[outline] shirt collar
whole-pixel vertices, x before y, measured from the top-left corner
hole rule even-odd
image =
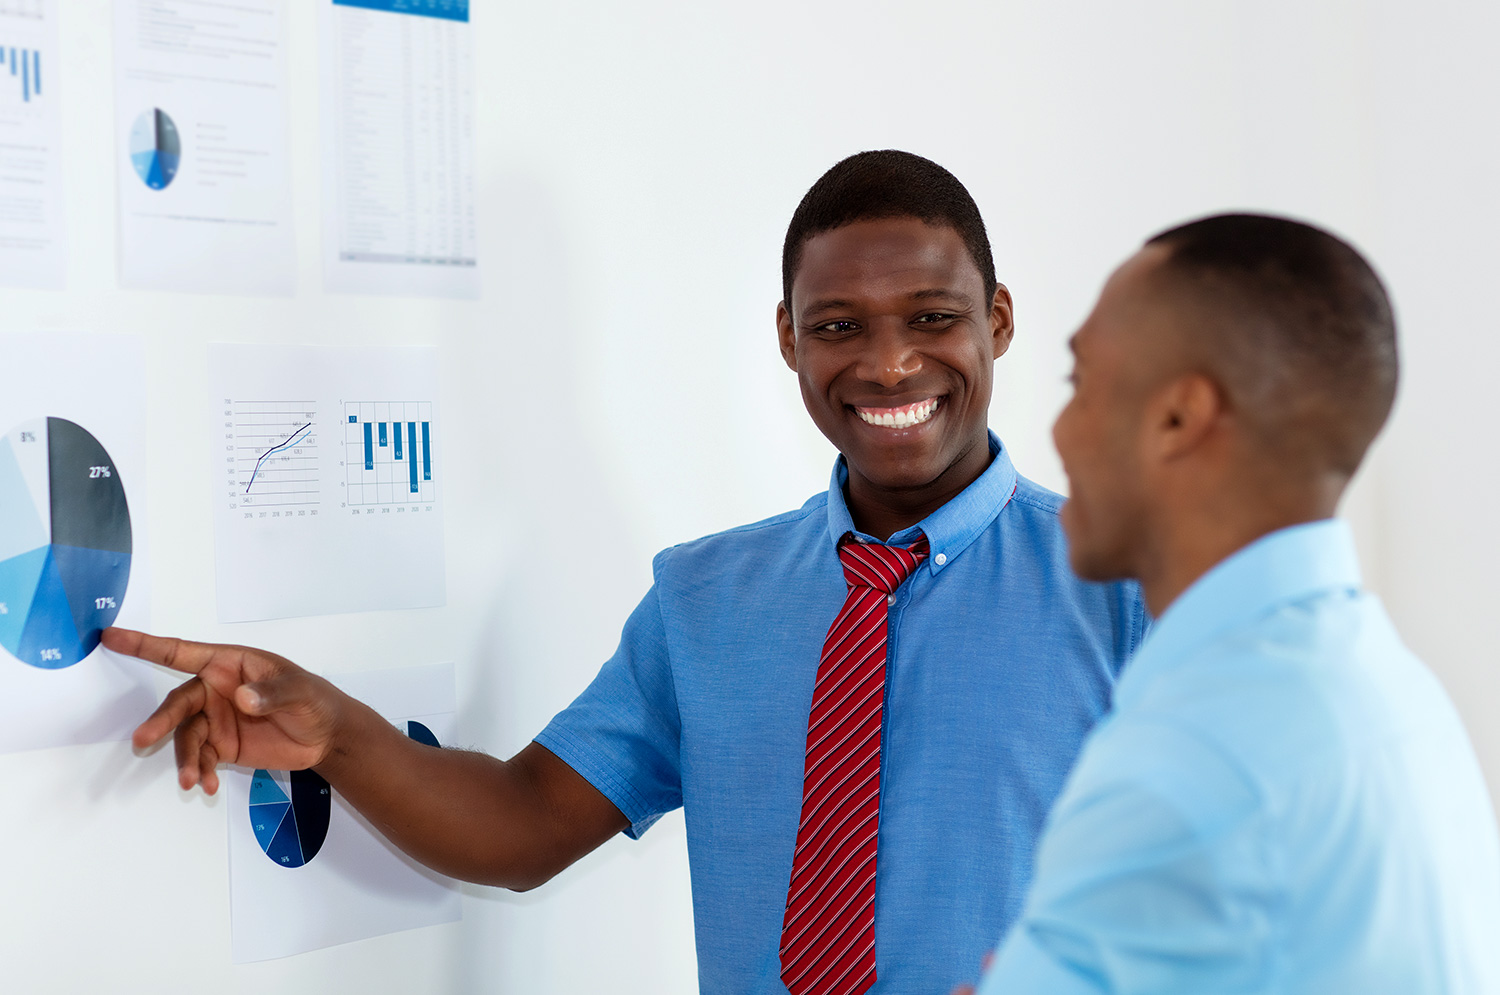
[[[1335,518],[1288,527],[1265,535],[1218,563],[1185,590],[1153,625],[1140,649],[1126,668],[1116,692],[1116,704],[1127,704],[1147,676],[1181,663],[1214,638],[1266,614],[1278,606],[1331,590],[1358,591],[1362,583],[1352,533],[1347,523]]]
[[[993,521],[1015,493],[1018,476],[1001,441],[993,432],[988,432],[991,461],[985,471],[965,489],[922,521],[884,540],[859,532],[855,527],[843,492],[848,480],[847,462],[841,454],[835,462],[828,492],[827,509],[830,540],[836,545],[847,533],[853,533],[859,541],[904,545],[916,540],[919,534],[927,536],[931,553],[924,563],[925,568],[937,573],[953,562]]]

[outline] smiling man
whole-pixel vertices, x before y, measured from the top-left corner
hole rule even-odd
[[[217,762],[272,768],[315,768],[405,851],[444,873],[508,888],[532,888],[621,831],[634,838],[678,805],[685,808],[701,988],[706,993],[826,995],[944,991],[974,970],[997,934],[1016,917],[1029,876],[1034,837],[1087,732],[1106,708],[1117,671],[1144,632],[1144,608],[1134,585],[1082,583],[1071,574],[1057,514],[1062,499],[1021,477],[987,424],[994,365],[1013,337],[1011,296],[996,280],[987,235],[972,197],[950,173],[924,158],[892,151],[859,154],[836,165],[805,195],[786,233],[778,342],[815,422],[840,451],[828,488],[788,514],[675,547],[655,558],[653,585],[626,623],[619,648],[582,695],[511,761],[421,746],[308,672],[263,651],[185,643],[110,630],[106,645],[194,674],[136,733],[142,745],[175,731],[181,784],[215,790]]]
[[[1072,490],[1063,515],[1078,573],[1095,578],[1138,577],[1157,623],[1118,685],[1113,711],[1092,733],[1041,840],[1033,892],[980,989],[982,995],[1395,995],[1500,993],[1500,843],[1484,781],[1458,715],[1434,676],[1406,649],[1378,601],[1362,585],[1350,529],[1331,516],[1391,408],[1397,381],[1396,327],[1384,287],[1358,251],[1326,232],[1291,219],[1229,214],[1193,222],[1157,236],[1115,272],[1073,341],[1075,394],[1053,429]]]

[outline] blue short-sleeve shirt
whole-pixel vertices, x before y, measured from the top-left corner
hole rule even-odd
[[[1458,716],[1434,676],[1405,648],[1376,599],[1361,589],[1351,534],[1342,522],[1324,521],[1277,531],[1234,554],[1199,579],[1164,613],[1118,685],[1114,710],[1092,734],[1040,841],[1033,891],[980,989],[981,995],[1332,995],[1459,995],[1500,992],[1500,845],[1484,781]]]
[[[1086,584],[1071,573],[1057,517],[1062,498],[1018,476],[998,439],[991,435],[992,463],[977,481],[914,528],[890,538],[896,544],[927,536],[932,553],[895,595],[889,613],[876,902],[877,993],[942,992],[975,973],[985,952],[1017,914],[1031,873],[1033,840],[1089,729],[1107,709],[1116,673],[1144,633],[1145,613],[1135,586]],[[838,461],[829,489],[794,512],[668,549],[654,560],[654,584],[627,622],[619,648],[587,689],[536,740],[577,770],[627,815],[633,837],[680,804],[685,810],[701,989],[705,993],[783,993],[777,952],[801,804],[808,715],[822,644],[848,593],[835,544],[855,529],[843,495],[848,470]]]

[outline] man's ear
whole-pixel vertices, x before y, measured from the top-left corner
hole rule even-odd
[[[796,341],[795,326],[789,311],[787,303],[783,301],[779,303],[777,307],[776,318],[779,346],[782,357],[788,368],[795,372],[797,368],[795,351]]]
[[[1002,284],[997,284],[989,315],[993,338],[994,358],[997,359],[1006,353],[1013,339],[1014,327],[1013,302],[1008,289]]]
[[[1188,456],[1199,450],[1217,433],[1228,410],[1227,396],[1219,383],[1203,373],[1188,373],[1173,379],[1159,390],[1151,404],[1146,422],[1154,436],[1152,448],[1161,459],[1169,461]]]

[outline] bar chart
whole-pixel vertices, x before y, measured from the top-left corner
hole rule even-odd
[[[41,51],[7,45],[0,41],[0,74],[7,74],[11,79],[10,85],[15,87],[22,102],[27,103],[42,95],[42,70]]]
[[[0,282],[7,286],[63,290],[66,280],[66,242],[63,206],[61,111],[58,95],[59,68],[58,9],[62,0],[0,0]]]
[[[352,507],[417,505],[434,503],[433,403],[424,401],[361,402],[345,403],[345,430],[346,504]]]

